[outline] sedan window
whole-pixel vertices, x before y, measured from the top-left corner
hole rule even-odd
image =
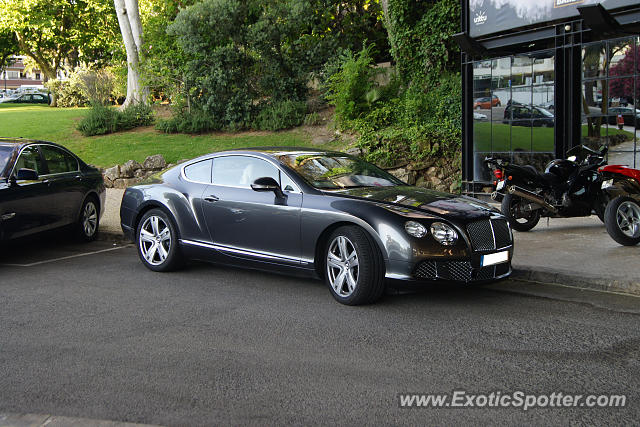
[[[4,171],[6,167],[10,157],[13,151],[11,147],[4,146],[0,146],[0,174]]]
[[[279,183],[279,169],[272,164],[259,158],[243,156],[225,156],[221,157],[217,157],[213,159],[213,184],[218,185],[237,186],[249,188],[252,183],[258,178],[265,177],[271,177]]]
[[[47,164],[50,175],[51,174],[63,173],[77,171],[79,170],[77,159],[65,151],[56,147],[45,145],[41,146],[41,150]]]
[[[18,159],[14,168],[14,175],[16,175],[19,169],[31,169],[37,172],[39,175],[43,173],[44,169],[39,153],[37,146],[29,146],[24,148]]]

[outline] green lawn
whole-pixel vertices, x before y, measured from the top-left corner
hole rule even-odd
[[[203,135],[169,135],[157,132],[152,128],[146,128],[97,137],[84,137],[74,128],[85,113],[86,108],[53,108],[43,105],[0,104],[0,136],[40,139],[58,143],[70,149],[88,163],[102,167],[108,167],[131,159],[141,162],[149,155],[162,154],[170,164],[182,159],[187,159],[211,152],[225,149],[264,146],[311,146],[311,140],[308,134],[299,129],[272,133],[268,132],[218,133]],[[335,144],[313,145],[319,148],[339,148]]]
[[[494,122],[492,127],[490,122],[474,122],[474,132],[475,150],[485,152],[496,152],[516,150],[520,149],[524,151],[547,152],[554,152],[554,128],[540,127],[511,126],[507,124],[498,123]],[[621,133],[625,134],[631,139],[634,134],[611,127],[608,128],[609,135]],[[583,134],[586,133],[586,126],[583,126]]]

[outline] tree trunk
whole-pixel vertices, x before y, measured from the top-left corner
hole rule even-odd
[[[130,105],[145,102],[145,97],[146,89],[142,86],[139,70],[139,58],[142,41],[142,27],[141,27],[137,0],[126,0],[126,7],[125,0],[114,0],[114,3],[127,55],[128,74],[127,79],[127,92],[126,99],[121,108],[125,108]]]

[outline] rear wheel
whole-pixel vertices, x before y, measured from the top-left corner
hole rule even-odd
[[[502,214],[508,219],[510,224],[513,229],[522,232],[528,231],[534,228],[538,223],[540,219],[540,210],[525,211],[524,207],[528,202],[519,197],[510,194],[506,194],[503,199],[501,207]]]
[[[605,214],[605,224],[607,231],[612,238],[621,245],[632,246],[640,243],[640,206],[637,201],[629,197],[621,196],[612,200],[608,205]]]
[[[384,291],[384,261],[374,241],[364,230],[355,226],[345,226],[337,229],[330,235],[325,252],[325,280],[333,296],[338,302],[348,305],[358,305],[372,303],[380,299]]]
[[[89,242],[94,240],[97,236],[99,224],[99,212],[97,203],[94,198],[90,196],[84,202],[81,209],[80,216],[76,225],[77,234],[81,240]]]
[[[159,209],[153,209],[144,214],[137,228],[136,240],[138,253],[139,257],[145,266],[154,271],[163,272],[175,270],[183,264],[183,259],[178,246],[178,237],[176,228],[170,217],[163,211]]]

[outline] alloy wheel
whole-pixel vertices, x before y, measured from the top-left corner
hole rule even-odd
[[[97,229],[98,217],[96,206],[93,202],[87,202],[83,211],[82,218],[82,225],[85,236],[90,237],[94,235]]]
[[[359,259],[354,244],[346,236],[337,236],[331,242],[328,249],[326,262],[328,278],[331,286],[337,295],[344,297],[348,297],[355,291],[359,275]]]
[[[626,201],[621,203],[617,210],[616,218],[619,229],[627,236],[632,238],[636,238],[640,237],[640,207],[636,204],[630,201]]]
[[[153,215],[147,218],[141,226],[139,236],[139,244],[141,253],[146,261],[153,266],[157,266],[163,263],[168,257],[171,247],[171,233],[168,225],[161,217]]]

